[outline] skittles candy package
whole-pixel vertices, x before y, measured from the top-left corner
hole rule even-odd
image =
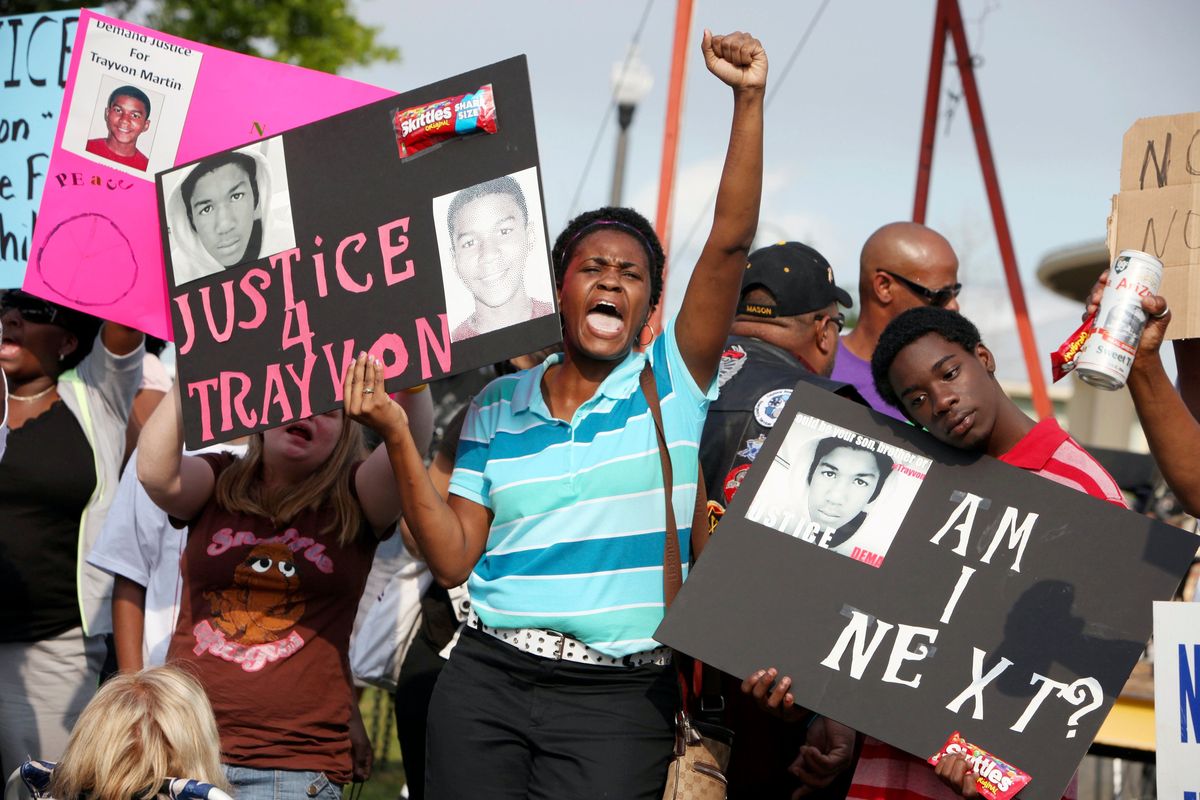
[[[989,800],[1009,800],[1024,788],[1031,780],[1029,775],[1002,761],[981,748],[966,741],[956,730],[947,741],[943,748],[928,759],[929,764],[936,765],[943,756],[957,754],[963,756],[975,775],[976,785],[980,795]]]
[[[400,157],[404,159],[425,149],[455,137],[477,133],[495,133],[497,129],[496,111],[491,84],[486,84],[475,92],[443,99],[430,103],[406,109],[393,111],[392,116]]]

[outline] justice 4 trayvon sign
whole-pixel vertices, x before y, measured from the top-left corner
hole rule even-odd
[[[390,392],[539,349],[561,339],[541,198],[535,130],[526,63],[522,55],[158,174],[157,186],[188,447],[217,442],[327,411],[341,405],[343,372],[361,350],[381,359]]]
[[[793,678],[795,702],[925,759],[937,752],[954,732],[1033,777],[1021,795],[1029,800],[1058,799],[1118,695],[1152,631],[1152,600],[1170,598],[1197,547],[1197,538],[994,459],[949,448],[920,431],[802,382],[796,389],[655,638],[738,677],[772,665]]]

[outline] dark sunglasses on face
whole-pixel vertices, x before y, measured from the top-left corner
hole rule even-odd
[[[943,307],[960,294],[962,283],[957,283],[935,290],[929,289],[901,275],[882,269],[876,270],[885,274],[898,281],[915,294],[923,298],[933,306],[938,307]]]
[[[53,324],[57,322],[59,315],[59,309],[49,303],[28,295],[11,292],[0,298],[0,315],[9,311],[16,311],[24,321],[40,324]]]
[[[845,324],[845,315],[840,312],[833,315],[826,315],[822,314],[818,315],[814,318],[814,322],[817,322],[823,319],[826,319],[833,322],[836,326],[839,334],[840,335],[844,328]]]

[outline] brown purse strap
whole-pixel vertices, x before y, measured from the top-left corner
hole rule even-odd
[[[641,388],[646,399],[654,422],[660,457],[664,489],[666,528],[663,563],[664,601],[668,608],[682,585],[682,570],[677,527],[673,510],[673,471],[663,424],[659,398],[651,365],[647,361],[639,377]]]
[[[669,607],[682,585],[682,570],[677,528],[673,508],[673,472],[661,412],[660,402],[651,365],[647,361],[639,377],[640,385],[654,421],[663,475],[666,516],[666,540],[664,546],[664,604]],[[690,679],[677,657],[676,663],[684,713],[690,714],[691,699],[704,697],[705,690],[715,691],[714,700],[708,704],[716,711],[723,709],[724,704],[719,692],[720,683],[719,676],[709,675],[711,668],[698,661],[693,661]],[[698,469],[696,498],[690,539],[693,560],[698,556],[711,534],[708,522],[706,489],[702,470]]]
[[[673,472],[662,419],[660,403],[651,365],[647,362],[638,379],[654,420],[664,481],[664,491],[666,514],[666,529],[669,533],[664,548],[664,597],[668,607],[682,584],[681,556],[679,552],[677,527],[673,511]],[[690,538],[692,562],[700,556],[711,535],[709,521],[706,486],[702,470],[698,465],[695,501]]]

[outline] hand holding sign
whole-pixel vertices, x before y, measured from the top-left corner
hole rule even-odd
[[[369,427],[386,439],[389,432],[394,432],[408,425],[408,418],[404,409],[387,394],[384,388],[384,368],[382,362],[377,358],[362,351],[346,372],[343,389],[343,408],[347,417]]]
[[[789,676],[780,677],[777,682],[778,670],[773,667],[764,670],[760,669],[745,679],[741,687],[742,692],[751,696],[761,709],[786,721],[798,721],[809,715],[808,710],[795,705],[794,696],[788,691],[793,682]]]
[[[823,716],[816,716],[808,728],[805,744],[801,746],[797,757],[789,769],[791,773],[802,780],[805,785],[793,793],[792,800],[797,800],[814,790],[827,786],[850,766],[855,748],[856,732],[852,729]]]
[[[946,786],[957,794],[968,800],[979,796],[975,778],[970,766],[964,756],[960,754],[949,754],[940,759],[934,769],[936,775]]]

